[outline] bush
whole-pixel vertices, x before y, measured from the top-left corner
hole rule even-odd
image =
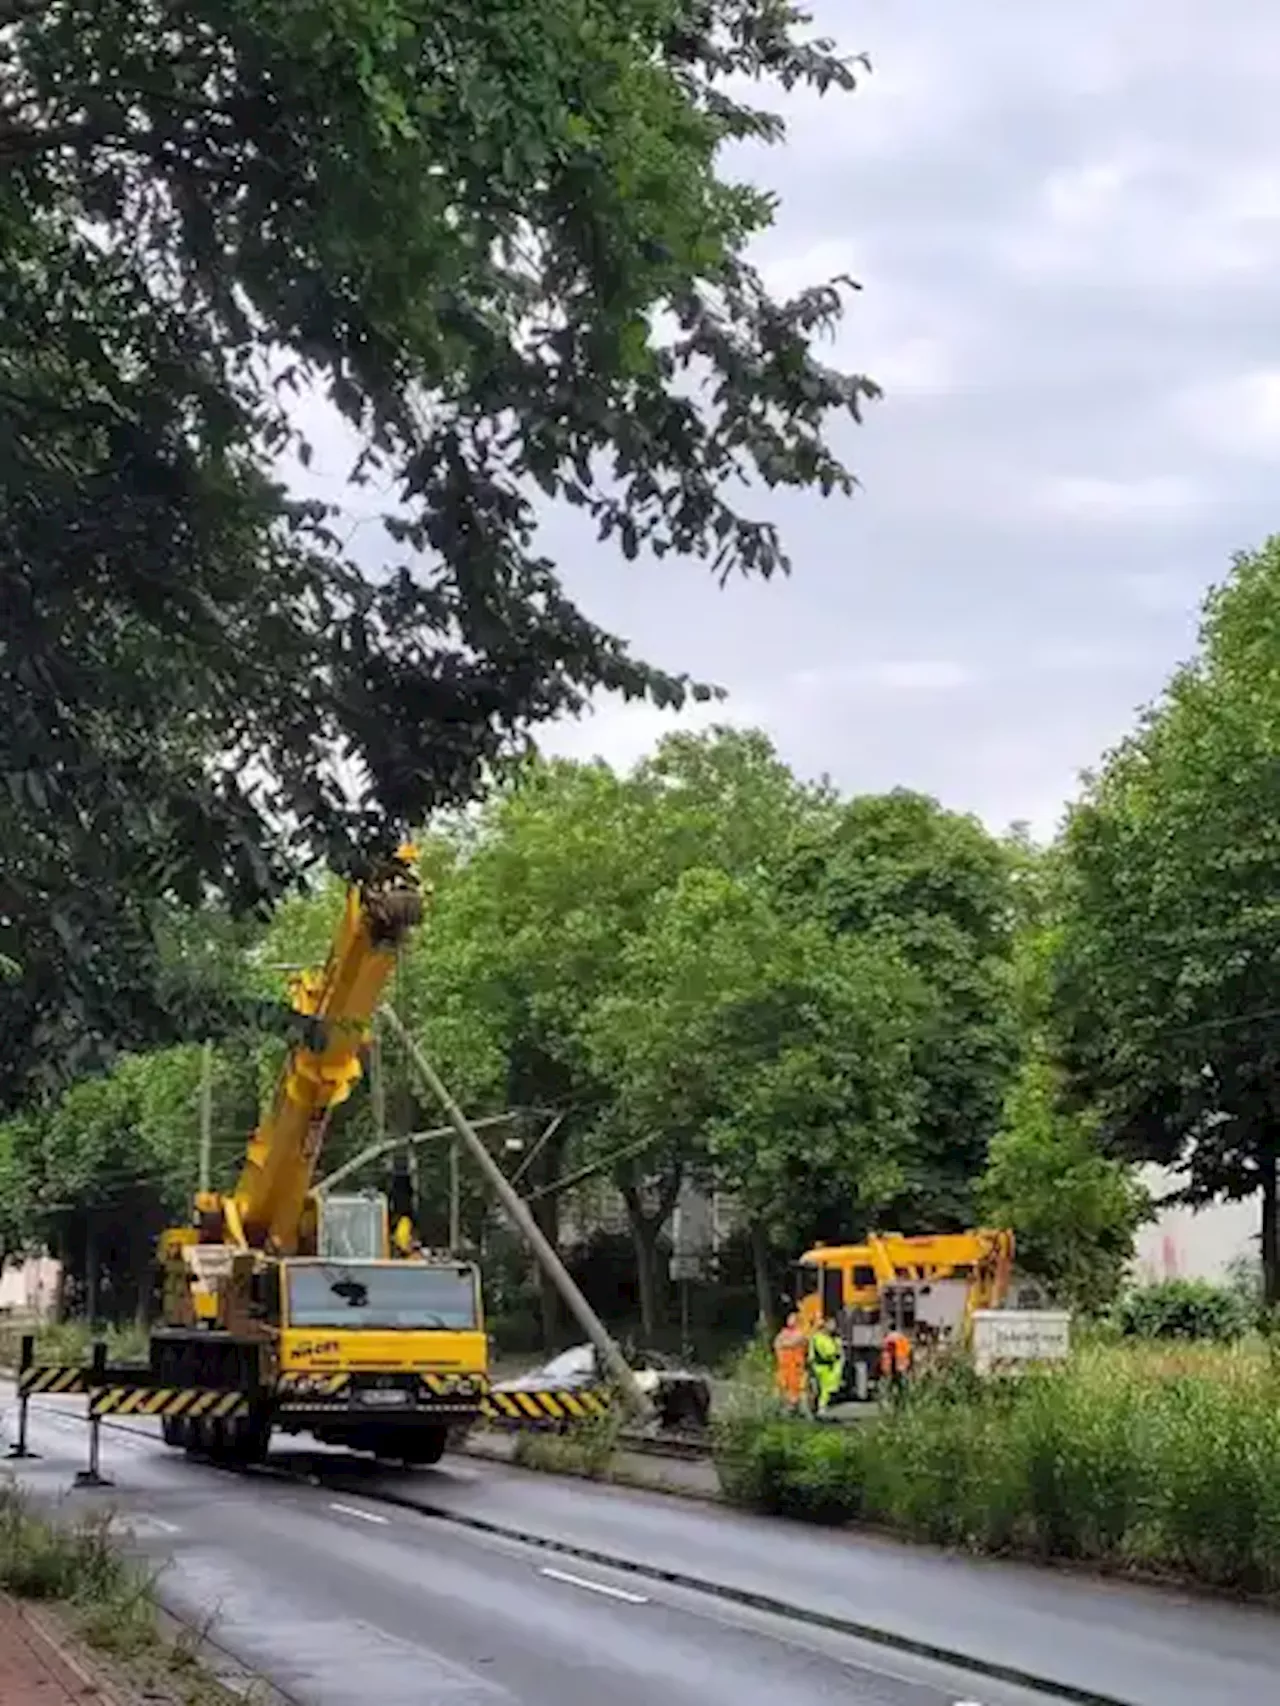
[[[850,1426],[824,1425],[772,1415],[740,1415],[717,1428],[715,1451],[722,1490],[728,1499],[761,1511],[823,1522],[867,1521],[922,1540],[989,1552],[1084,1560],[1117,1567],[1154,1569],[1208,1585],[1280,1593],[1280,1384],[1265,1355],[1200,1346],[1152,1350],[1126,1347],[1088,1352],[1063,1369],[1028,1374],[1017,1381],[977,1383],[959,1370],[919,1382],[898,1408]]]
[[[527,1430],[517,1435],[513,1461],[521,1466],[555,1473],[574,1474],[594,1479],[608,1477],[618,1445],[621,1420],[616,1414],[608,1414],[568,1428],[562,1433]]]
[[[151,1640],[154,1630],[150,1585],[128,1564],[115,1547],[109,1516],[93,1515],[73,1524],[52,1523],[36,1513],[13,1483],[0,1487],[0,1588],[21,1598],[67,1603],[76,1613],[82,1630],[95,1645],[125,1656],[138,1651]]]
[[[1153,1339],[1183,1339],[1228,1342],[1241,1338],[1251,1328],[1253,1312],[1247,1299],[1237,1288],[1218,1286],[1205,1281],[1172,1279],[1131,1290],[1119,1301],[1118,1318],[1124,1336]]]

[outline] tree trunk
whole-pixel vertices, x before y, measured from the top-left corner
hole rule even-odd
[[[68,1255],[69,1241],[60,1228],[50,1238],[51,1253],[57,1264],[57,1274],[52,1302],[51,1317],[54,1323],[60,1325],[67,1319],[67,1299],[70,1276]]]
[[[562,1338],[564,1311],[561,1295],[550,1275],[536,1264],[543,1348],[549,1354],[557,1349]],[[562,1175],[571,1134],[563,1124],[544,1147],[535,1164],[531,1184],[535,1181],[542,1187],[554,1184]],[[546,1195],[536,1196],[529,1206],[538,1227],[557,1254],[562,1255],[560,1248],[560,1195],[549,1190]]]
[[[769,1266],[769,1247],[766,1229],[761,1222],[753,1222],[750,1229],[750,1240],[758,1313],[758,1325],[761,1332],[771,1339],[777,1329],[777,1319]]]
[[[559,1293],[549,1273],[540,1264],[534,1263],[537,1276],[543,1350],[550,1355],[557,1347],[561,1322],[561,1303]],[[559,1255],[559,1225],[558,1198],[552,1195],[538,1199],[530,1206],[536,1225]]]
[[[641,1319],[641,1333],[646,1344],[652,1343],[660,1313],[657,1291],[656,1258],[656,1244],[657,1228],[642,1215],[631,1218],[631,1231],[636,1260],[637,1288]]]
[[[85,1316],[90,1325],[96,1323],[99,1311],[99,1280],[100,1276],[97,1223],[91,1212],[87,1217],[85,1237]]]
[[[1278,1217],[1277,1158],[1274,1153],[1264,1153],[1261,1160],[1262,1184],[1261,1251],[1264,1299],[1269,1309],[1280,1303],[1280,1223]]]
[[[618,1183],[626,1207],[636,1262],[637,1289],[643,1337],[649,1342],[665,1318],[662,1293],[658,1282],[657,1259],[657,1240],[672,1212],[679,1192],[682,1170],[678,1167],[662,1181],[656,1214],[646,1216],[641,1190],[633,1183]]]

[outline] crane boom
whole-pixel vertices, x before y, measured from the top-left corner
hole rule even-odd
[[[270,1107],[249,1140],[241,1175],[230,1194],[202,1193],[195,1204],[204,1235],[233,1246],[284,1255],[295,1254],[329,1113],[348,1097],[362,1074],[360,1051],[368,1041],[370,1024],[404,938],[422,920],[423,902],[410,848],[404,848],[349,892],[324,970],[300,976],[292,988],[294,1009],[310,1021],[306,1038],[289,1050]]]
[[[165,1443],[233,1463],[262,1461],[274,1431],[313,1434],[328,1443],[420,1463],[438,1462],[452,1429],[476,1421],[488,1387],[488,1350],[479,1271],[471,1261],[424,1251],[414,1232],[410,1202],[392,1232],[387,1192],[367,1191],[349,1199],[315,1193],[314,1176],[327,1119],[361,1077],[361,1054],[401,944],[422,918],[423,900],[412,848],[403,848],[348,892],[324,970],[296,981],[292,996],[305,1033],[288,1052],[268,1110],[250,1137],[240,1177],[229,1193],[198,1192],[194,1224],[163,1232],[157,1252],[161,1318],[150,1334],[150,1374],[160,1392],[205,1405],[162,1412]]]

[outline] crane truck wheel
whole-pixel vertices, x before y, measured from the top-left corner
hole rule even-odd
[[[436,1465],[444,1455],[449,1432],[446,1427],[424,1428],[414,1433],[409,1440],[395,1450],[395,1454],[407,1465],[416,1467]]]
[[[271,1427],[269,1418],[259,1415],[252,1415],[228,1424],[224,1442],[224,1452],[226,1461],[242,1466],[262,1463],[268,1455]]]

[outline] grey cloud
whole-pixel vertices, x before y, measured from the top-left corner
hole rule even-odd
[[[653,657],[724,680],[735,715],[764,722],[793,762],[855,788],[911,783],[1000,823],[1023,816],[1048,829],[1082,768],[1095,764],[1193,644],[1198,601],[1232,554],[1280,524],[1271,502],[1280,444],[1280,387],[1274,439],[1259,438],[1222,387],[1277,360],[1274,279],[1280,252],[1280,113],[1273,96],[1280,18],[1243,0],[1221,0],[1211,21],[1193,0],[1089,0],[1075,7],[885,0],[855,8],[825,0],[816,22],[876,66],[866,89],[849,101],[776,103],[791,116],[791,144],[736,162],[782,195],[780,224],[759,250],[762,264],[789,285],[847,266],[863,283],[839,342],[840,359],[886,377],[887,400],[843,440],[865,488],[851,506],[790,497],[760,506],[782,522],[797,568],[789,583],[716,593],[693,564],[612,573],[601,553],[558,519],[549,529],[585,602]],[[621,714],[574,738],[608,748]]]
[[[699,563],[626,564],[569,513],[548,515],[544,540],[586,608],[656,662],[721,682],[732,691],[728,710],[692,712],[764,724],[797,767],[855,789],[908,783],[1002,823],[1021,816],[1049,829],[1082,768],[1095,764],[1192,645],[1198,602],[1235,552],[1280,526],[1273,498],[1280,443],[1280,386],[1249,390],[1246,376],[1280,366],[1274,284],[1280,253],[1280,14],[1251,0],[1192,0],[972,1],[961,8],[927,0],[818,0],[817,24],[850,52],[867,49],[876,71],[852,99],[774,101],[792,120],[791,144],[731,162],[781,193],[780,222],[758,251],[761,266],[796,287],[846,267],[863,282],[838,343],[839,360],[884,377],[888,394],[861,429],[842,429],[842,442],[865,487],[851,503],[760,493],[754,507],[782,524],[796,567],[789,581],[717,591]],[[669,722],[651,711],[606,705],[594,720],[549,733],[548,745],[631,761]]]

